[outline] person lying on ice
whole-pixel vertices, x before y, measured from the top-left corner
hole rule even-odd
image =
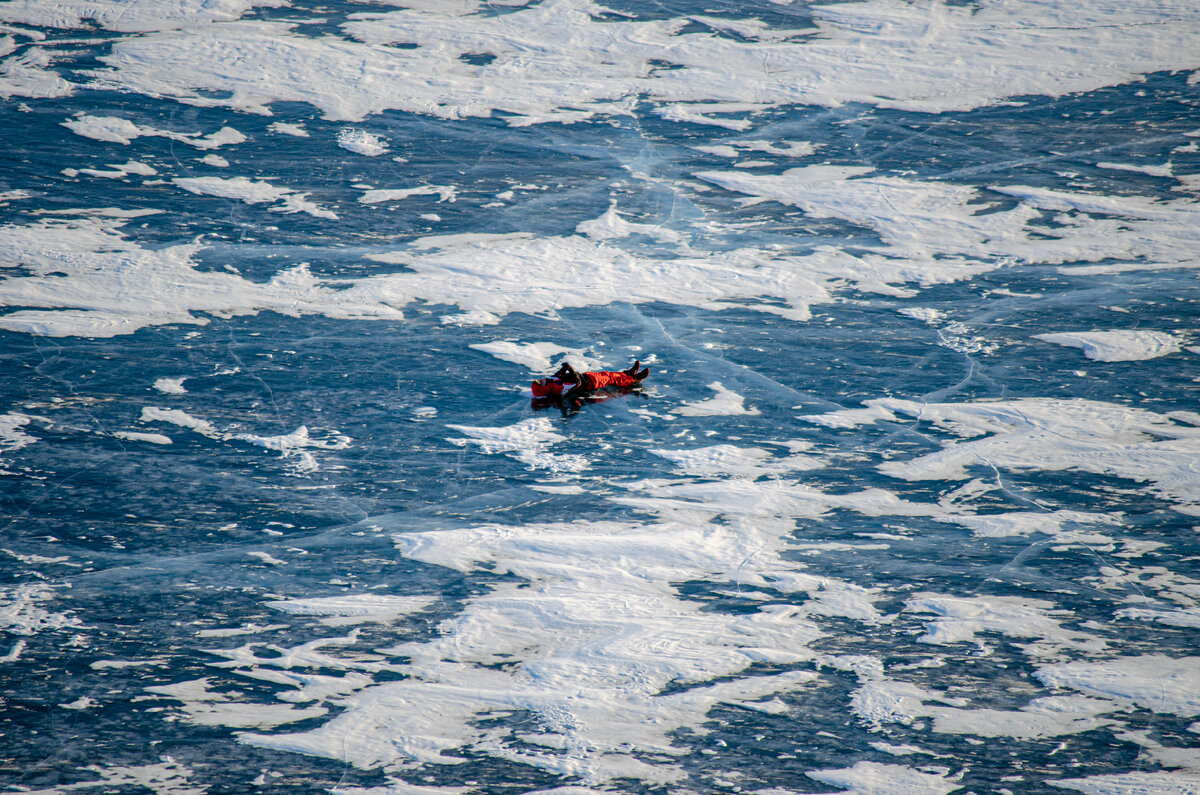
[[[533,395],[538,398],[561,396],[567,399],[575,398],[591,392],[612,387],[617,388],[628,388],[637,386],[649,373],[648,368],[639,370],[640,362],[636,360],[631,367],[623,371],[590,371],[579,373],[568,363],[564,363],[552,377],[535,380],[532,385]]]

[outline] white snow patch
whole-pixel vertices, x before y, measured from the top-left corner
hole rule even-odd
[[[687,450],[650,449],[650,452],[674,462],[678,471],[691,475],[718,477],[736,476],[754,479],[760,477],[819,468],[825,464],[810,456],[797,454],[782,458],[775,458],[768,451],[755,447],[739,447],[727,444]]]
[[[400,307],[415,301],[459,306],[462,314],[446,316],[446,323],[488,324],[511,312],[539,313],[579,307],[654,300],[718,310],[732,305],[806,321],[811,304],[831,302],[835,290],[846,287],[892,295],[910,295],[904,283],[932,284],[960,279],[998,267],[1010,258],[1055,262],[1137,256],[1168,263],[1200,247],[1200,209],[1176,203],[1149,204],[1126,196],[1119,207],[1092,208],[1082,195],[1067,195],[1076,204],[1124,218],[1075,219],[1058,241],[1041,239],[1047,228],[1026,225],[1040,210],[1029,205],[981,216],[973,215],[976,189],[887,178],[846,180],[802,168],[805,201],[875,229],[888,243],[877,253],[851,255],[829,247],[804,256],[786,256],[775,250],[738,249],[720,254],[649,258],[621,250],[612,240],[593,240],[580,236],[534,238],[529,235],[454,235],[424,238],[369,259],[406,266],[405,272],[338,282],[339,290],[327,287],[299,267],[285,272],[294,289],[279,311],[402,318]],[[0,318],[0,327],[63,333],[55,327],[73,326],[90,335],[126,333],[150,322],[197,322],[186,310],[203,308],[219,281],[226,292],[216,303],[234,315],[244,311],[243,296],[279,292],[266,285],[219,274],[179,274],[176,264],[188,265],[193,247],[173,247],[143,254],[136,245],[118,240],[114,230],[68,230],[43,224],[0,228],[0,261],[39,262],[68,246],[44,238],[76,234],[69,244],[85,258],[58,256],[59,270],[71,276],[38,280],[37,286],[15,278],[0,285],[0,304],[60,307],[57,312],[23,309]],[[252,202],[277,202],[273,211],[327,213],[298,194],[264,181],[181,177],[183,187]],[[138,253],[148,271],[176,254],[167,288],[150,292],[141,280],[120,290],[110,283],[117,275],[80,266],[111,255],[115,249]],[[1059,202],[1067,199],[1040,195],[1022,201]],[[117,302],[130,292],[146,300]],[[79,270],[88,272],[89,285],[79,284]],[[20,287],[20,297],[5,294]]]
[[[340,784],[330,791],[331,795],[465,795],[474,791],[476,787],[443,787],[419,785],[412,784],[397,778],[387,778],[384,785],[376,787],[348,787]],[[564,787],[538,791],[529,795],[547,795],[551,793],[557,794],[563,789],[562,795],[601,795],[601,793],[575,787]],[[449,0],[438,0],[439,5],[449,4]],[[474,6],[474,0],[465,0],[469,4]]]
[[[298,450],[305,448],[328,450],[343,450],[350,447],[350,437],[335,432],[322,439],[312,438],[307,427],[302,425],[291,433],[272,436],[264,436],[244,433],[226,434],[224,438],[243,441],[287,455]]]
[[[883,742],[874,741],[869,744],[877,750],[896,756],[907,756],[917,754],[935,755],[934,752],[929,751],[913,745],[896,745]]]
[[[945,313],[941,310],[925,307],[904,307],[896,310],[900,314],[933,325],[937,324],[944,319]]]
[[[164,377],[156,379],[153,386],[157,390],[165,394],[185,394],[187,390],[183,387],[183,383],[188,377],[184,377],[170,378]]]
[[[307,449],[334,450],[348,449],[351,442],[350,438],[335,431],[328,431],[325,438],[312,438],[307,426],[300,426],[292,433],[273,436],[266,436],[244,433],[232,433],[220,431],[210,421],[195,417],[182,410],[153,407],[143,407],[140,418],[141,422],[165,422],[193,430],[203,436],[218,441],[241,441],[281,453],[282,458],[289,460],[296,472],[303,473],[312,472],[319,468],[317,461]]]
[[[1111,162],[1098,162],[1097,166],[1104,169],[1125,171],[1145,174],[1150,176],[1165,177],[1173,177],[1173,170],[1172,166],[1169,162],[1161,165],[1135,164],[1126,164]]]
[[[305,138],[310,137],[308,132],[302,125],[282,122],[274,122],[267,127],[272,131],[281,134],[297,137]]]
[[[29,198],[33,197],[34,194],[26,190],[17,189],[13,190],[0,191],[0,207],[6,206],[10,202]]]
[[[86,28],[85,22],[110,30],[139,33],[162,31],[201,25],[205,23],[235,21],[254,7],[287,7],[290,0],[56,0],[52,3],[35,0],[10,0],[0,5],[0,20],[42,27],[61,28]]]
[[[1095,696],[1129,702],[1153,711],[1187,717],[1200,715],[1200,657],[1170,657],[1159,654],[1149,654],[1136,657],[1126,657],[1094,662],[1073,662],[1040,667],[1035,674],[1047,687],[1068,688]]]
[[[171,438],[163,434],[126,431],[116,431],[113,435],[118,438],[130,441],[137,441],[160,445],[169,445],[173,443]]]
[[[860,258],[859,271],[866,265],[882,269],[875,280],[886,285],[901,280],[899,272],[922,285],[948,282],[1018,263],[1059,264],[1110,260],[1159,263],[1158,267],[1195,261],[1194,252],[1200,242],[1200,206],[1189,200],[1163,202],[1141,197],[1106,196],[1017,186],[992,186],[988,189],[1018,198],[1021,203],[1009,209],[990,212],[978,188],[942,182],[926,182],[891,176],[873,176],[869,167],[816,165],[791,169],[779,174],[752,174],[744,172],[699,172],[695,176],[726,189],[799,207],[813,217],[838,219],[872,230],[885,244],[876,251],[888,258],[881,263],[870,257]],[[1045,211],[1058,211],[1057,226],[1033,225]]]
[[[0,415],[0,452],[9,452],[17,450],[36,442],[37,438],[20,429],[31,421],[31,417],[22,413],[11,412]]]
[[[163,137],[187,144],[201,150],[214,149],[225,145],[241,143],[246,140],[246,136],[234,128],[224,127],[217,131],[206,136],[196,133],[183,133],[146,126],[138,125],[124,118],[108,116],[94,116],[79,112],[72,118],[61,124],[79,135],[97,140],[127,145],[139,137]]]
[[[337,142],[340,147],[354,153],[370,157],[381,156],[390,150],[386,139],[364,130],[353,128],[344,128],[337,134]]]
[[[171,180],[178,186],[192,193],[239,200],[249,204],[280,202],[277,206],[269,208],[272,212],[293,214],[303,212],[315,217],[338,220],[337,214],[307,200],[308,194],[274,185],[264,180],[252,180],[246,177],[221,178],[217,177],[181,177]]]
[[[399,189],[367,189],[357,201],[364,204],[375,204],[406,199],[412,196],[425,195],[435,195],[439,196],[438,202],[455,202],[457,198],[457,189],[453,186],[424,185],[415,188]]]
[[[809,319],[809,303],[832,301],[827,285],[774,253],[742,248],[713,257],[703,256],[652,260],[636,256],[612,245],[578,236],[534,238],[526,233],[502,235],[465,234],[423,238],[393,252],[368,256],[371,260],[408,266],[414,273],[399,273],[374,280],[371,284],[392,302],[420,298],[432,304],[455,304],[468,312],[501,315],[517,312],[533,314],[625,301],[635,303],[653,300],[713,309],[726,308],[733,299],[749,299],[743,307],[800,320]],[[776,296],[785,306],[759,301]]]
[[[1094,776],[1083,778],[1051,780],[1047,782],[1055,786],[1080,792],[1090,795],[1194,795],[1200,791],[1200,774],[1189,771],[1173,771],[1171,772],[1133,772]]]
[[[140,422],[164,422],[192,430],[204,436],[215,439],[221,439],[224,435],[217,430],[210,422],[193,416],[182,410],[176,409],[165,409],[147,406],[142,408],[140,416]]]
[[[271,728],[324,715],[329,711],[323,706],[298,708],[285,704],[262,704],[235,700],[239,693],[213,692],[208,689],[212,678],[205,678],[168,685],[146,687],[147,691],[182,703],[182,708],[188,721],[194,724],[206,726],[222,726],[234,728]]]
[[[611,240],[624,238],[634,234],[641,234],[667,242],[678,243],[683,239],[680,234],[672,230],[665,228],[663,224],[644,224],[627,221],[618,214],[614,205],[598,218],[580,222],[576,228],[576,232],[594,240]]]
[[[822,770],[806,771],[807,776],[823,783],[839,787],[853,795],[943,795],[962,788],[948,777],[948,771],[939,774],[929,773],[899,765],[861,761],[849,768],[834,770]]]
[[[55,70],[50,68],[54,61],[64,59],[65,53],[40,47],[28,47],[20,54],[8,57],[0,57],[0,100],[15,97],[41,98],[45,99],[64,97],[72,94],[76,86],[64,78]],[[0,4],[0,14],[6,4]],[[0,45],[0,50],[6,49]]]
[[[130,160],[123,164],[108,164],[111,170],[105,170],[85,168],[73,170],[76,174],[81,173],[96,177],[117,179],[126,177],[131,174],[137,174],[143,176],[152,176],[158,173],[153,167],[137,161]]]
[[[1164,609],[1131,607],[1123,609],[1116,613],[1116,618],[1126,618],[1152,621],[1168,625],[1175,626],[1200,629],[1200,607],[1189,607],[1173,609]]]
[[[1113,331],[1073,332],[1051,333],[1034,335],[1035,339],[1070,347],[1082,348],[1087,359],[1106,362],[1147,360],[1179,352],[1181,348],[1178,338],[1168,333],[1146,330],[1119,330]]]
[[[966,734],[983,737],[1006,737],[1024,740],[1067,735],[1090,731],[1112,725],[1115,721],[1100,716],[1120,710],[1120,706],[1112,701],[1095,699],[1082,696],[1052,696],[1035,699],[1017,710],[1000,710],[985,708],[965,708],[929,706],[922,709],[922,716],[933,717],[933,731],[944,734]]]
[[[70,556],[65,555],[61,556],[50,557],[37,554],[22,554],[6,548],[0,550],[28,565],[55,564],[66,563],[70,560]]]
[[[1065,532],[1063,526],[1068,524],[1090,526],[1098,524],[1110,524],[1116,522],[1116,517],[1104,514],[1066,510],[1053,511],[1010,512],[994,514],[950,514],[945,519],[971,529],[974,536],[991,538],[1025,536],[1035,533],[1058,535]]]
[[[499,26],[490,14],[462,14],[461,2],[361,15],[342,25],[347,37],[298,35],[290,22],[241,21],[119,40],[92,78],[102,85],[204,105],[224,105],[263,114],[274,101],[309,102],[331,119],[358,120],[391,108],[453,119],[507,112],[510,125],[583,120],[599,113],[625,112],[638,97],[659,103],[662,117],[745,129],[751,121],[715,115],[787,104],[835,106],[858,103],[930,113],[978,108],[1015,95],[1059,96],[1132,81],[1140,74],[1196,68],[1191,53],[1200,50],[1200,12],[1190,6],[1102,3],[1065,7],[1028,0],[974,7],[915,6],[890,0],[812,6],[812,29],[777,30],[752,20],[713,23],[746,31],[750,40],[711,35],[710,31],[680,32],[687,20],[600,20],[590,0],[554,0],[513,10]],[[168,28],[194,2],[141,25]],[[496,60],[482,67],[461,60],[470,53],[491,53]],[[648,63],[665,55],[681,68],[661,70]],[[412,50],[387,46],[400,42],[417,44]],[[247,1],[226,0],[237,10]],[[145,0],[137,8],[156,7]]]
[[[30,636],[41,632],[82,626],[81,621],[69,613],[54,613],[43,608],[40,604],[56,598],[52,587],[38,583],[33,583],[0,589],[0,629],[16,635]]]
[[[383,594],[366,593],[327,597],[271,601],[266,603],[268,607],[294,615],[320,617],[321,623],[331,626],[339,626],[366,623],[391,623],[401,617],[420,612],[437,603],[440,597],[417,596],[398,596]]]
[[[502,360],[521,365],[535,373],[550,373],[556,369],[555,362],[560,362],[564,359],[569,360],[577,370],[585,371],[602,369],[602,361],[586,355],[584,349],[563,347],[554,343],[546,342],[521,343],[510,341],[495,341],[493,342],[470,344],[470,348],[481,351]]]
[[[971,708],[966,700],[931,691],[914,684],[889,678],[885,674],[882,660],[872,657],[833,657],[825,661],[837,668],[854,672],[861,682],[850,698],[852,711],[872,729],[877,730],[885,723],[912,724],[917,718],[933,718],[933,731],[938,733],[1028,739],[1058,736],[1092,730],[1110,725],[1112,721],[1098,716],[1119,710],[1121,706],[1111,701],[1080,696],[1052,696],[1035,699],[1016,710]]]
[[[75,710],[84,710],[96,705],[98,703],[85,695],[69,703],[58,704],[61,708]]]
[[[581,455],[552,453],[549,448],[556,443],[567,441],[567,437],[555,432],[551,421],[543,417],[535,417],[510,426],[490,427],[479,427],[456,425],[446,425],[450,428],[466,434],[468,438],[450,438],[451,442],[460,446],[474,444],[485,454],[507,454],[526,465],[531,469],[545,469],[555,473],[578,473],[590,467],[587,459]]]
[[[1096,639],[1083,633],[1067,630],[1061,627],[1058,618],[1071,618],[1068,611],[1055,610],[1054,604],[1048,601],[1009,596],[957,597],[926,593],[913,596],[906,602],[905,610],[909,612],[932,613],[939,616],[926,624],[927,633],[916,640],[923,643],[942,644],[976,641],[976,633],[989,632],[1016,638],[1033,638],[1045,644],[1095,649]]]
[[[761,412],[755,408],[745,408],[744,403],[744,397],[727,389],[719,382],[712,382],[707,387],[717,393],[713,398],[692,403],[685,403],[681,406],[673,409],[673,413],[686,416],[722,416],[745,415],[757,415]]]
[[[892,460],[877,467],[883,473],[908,480],[953,480],[969,478],[968,465],[1023,470],[1075,470],[1115,476],[1148,483],[1151,490],[1176,503],[1176,509],[1188,512],[1200,510],[1200,428],[1143,409],[1082,399],[1067,400],[1043,398],[967,403],[922,403],[891,398],[866,401],[866,409],[851,409],[800,418],[832,427],[846,427],[883,420],[894,421],[900,413],[970,440],[947,443],[943,450],[906,461]]]
[[[261,625],[252,622],[239,627],[205,629],[197,631],[196,636],[203,638],[211,638],[232,637],[253,634],[259,634],[288,628],[287,624]]]
[[[71,784],[61,784],[49,790],[21,790],[29,795],[56,795],[73,790],[94,791],[103,786],[105,792],[126,791],[133,787],[137,791],[149,791],[157,795],[205,795],[210,791],[207,786],[190,782],[194,772],[168,756],[162,756],[160,762],[141,766],[89,765],[85,770],[92,774],[99,775],[99,779],[82,781]]]
[[[42,307],[46,309],[23,309],[0,316],[0,328],[43,335],[105,337],[132,333],[145,326],[178,323],[203,324],[209,322],[190,313],[205,312],[224,317],[253,314],[266,309],[290,315],[321,314],[331,317],[362,319],[376,317],[403,320],[402,311],[353,287],[346,291],[325,286],[303,264],[288,268],[266,281],[250,281],[232,273],[196,270],[195,254],[201,247],[194,244],[148,249],[126,239],[118,232],[125,219],[101,217],[42,220],[29,226],[0,226],[0,266],[19,263],[33,275],[0,280],[0,306]]]
[[[745,669],[756,661],[795,662],[809,658],[804,645],[818,634],[794,607],[768,606],[749,616],[704,611],[701,603],[680,598],[669,583],[729,571],[729,561],[778,544],[782,529],[672,523],[652,526],[580,521],[570,524],[500,525],[397,535],[394,540],[406,557],[467,572],[484,569],[521,578],[470,602],[462,613],[444,624],[441,637],[379,651],[412,660],[402,668],[409,678],[374,686],[347,700],[347,710],[319,729],[295,735],[255,735],[244,738],[256,745],[343,758],[354,765],[400,767],[407,763],[454,763],[447,751],[468,746],[594,784],[628,775],[660,783],[679,779],[684,772],[668,762],[642,763],[634,754],[680,755],[687,750],[673,744],[670,736],[676,727],[696,725],[716,702],[755,702],[813,681],[814,673],[799,671],[713,683],[713,679]],[[532,710],[542,718],[540,726],[523,734],[520,750],[480,734],[474,724],[481,716],[518,709]],[[658,695],[670,681],[695,682],[695,686],[671,695]],[[339,739],[349,730],[364,738],[343,752]],[[761,568],[749,561],[747,572]]]

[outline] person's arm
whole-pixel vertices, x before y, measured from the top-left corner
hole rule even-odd
[[[587,373],[576,373],[577,381],[568,391],[564,392],[564,398],[571,399],[577,398],[591,390],[590,380]]]

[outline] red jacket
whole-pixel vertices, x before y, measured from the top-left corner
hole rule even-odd
[[[592,371],[580,373],[579,391],[594,391],[610,387],[627,387],[634,386],[638,383],[634,378],[625,372],[610,371]],[[533,382],[531,389],[535,397],[546,397],[558,395],[576,386],[553,378],[544,378]]]

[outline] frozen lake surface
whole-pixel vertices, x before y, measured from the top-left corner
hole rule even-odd
[[[1174,2],[786,2],[575,0],[13,0],[0,4],[0,395],[0,786],[35,793],[459,795],[514,793],[1200,793],[1200,6]],[[528,383],[560,365],[620,370],[637,358],[652,370],[643,390],[569,411],[531,406]]]

